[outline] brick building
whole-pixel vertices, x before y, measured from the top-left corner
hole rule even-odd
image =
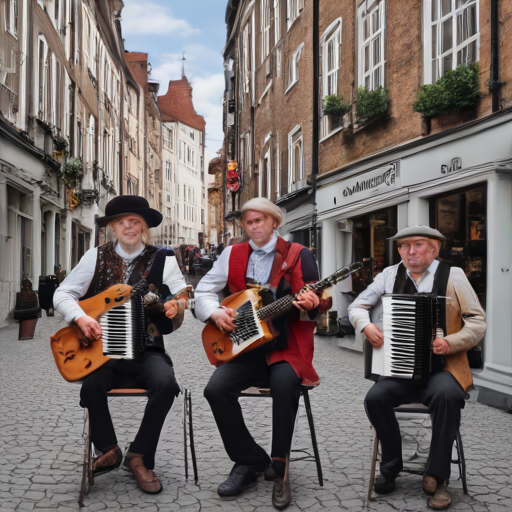
[[[226,13],[228,35],[225,51],[225,155],[239,163],[245,187],[234,203],[228,194],[226,208],[236,210],[247,198],[259,195],[270,197],[287,212],[282,234],[289,239],[314,246],[323,277],[353,260],[368,260],[363,282],[355,279],[352,290],[357,292],[385,267],[397,261],[397,251],[386,239],[410,224],[429,223],[448,237],[440,257],[464,269],[487,312],[488,330],[482,343],[486,368],[474,377],[482,401],[506,408],[512,408],[512,317],[512,268],[512,149],[509,142],[512,131],[512,48],[508,43],[512,30],[512,5],[499,0],[354,0],[350,2],[301,0],[229,0]],[[335,307],[340,317],[345,316],[349,287],[335,292]]]

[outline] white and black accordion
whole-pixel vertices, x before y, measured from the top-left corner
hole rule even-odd
[[[141,359],[146,347],[147,325],[144,314],[143,299],[140,295],[134,295],[122,305],[113,308],[104,314],[98,319],[102,330],[102,337],[103,355],[116,359]]]
[[[365,339],[365,378],[376,380],[380,377],[395,377],[407,379],[420,379],[426,377],[431,370],[432,362],[432,354],[431,343],[437,336],[443,336],[442,329],[438,329],[439,309],[443,300],[436,294],[420,294],[416,295],[398,294],[386,294],[382,296],[384,345],[379,349],[374,349],[369,342]]]

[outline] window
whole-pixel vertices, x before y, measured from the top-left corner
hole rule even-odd
[[[18,0],[6,0],[5,7],[5,30],[9,32],[13,35],[17,37],[18,31]]]
[[[339,64],[340,60],[341,32],[342,20],[338,17],[325,31],[320,40],[321,62],[321,98],[331,95],[337,95],[338,77]],[[324,116],[320,107],[321,117],[321,137],[323,138],[340,126],[340,119],[333,116]]]
[[[242,89],[244,93],[248,93],[249,91],[250,78],[249,49],[249,25],[247,24],[243,30],[242,41]]]
[[[425,50],[425,83],[434,83],[446,73],[461,64],[470,64],[478,61],[479,55],[479,0],[425,0],[424,5],[424,17],[426,21],[424,46]]]
[[[304,43],[301,43],[297,49],[292,55],[289,59],[288,64],[288,85],[285,94],[298,82],[299,78],[299,65],[301,54],[303,49]]]
[[[271,151],[270,146],[264,156],[262,163],[262,166],[260,178],[260,197],[270,198],[271,192]]]
[[[360,86],[364,86],[370,90],[376,90],[380,86],[384,86],[384,39],[385,17],[385,0],[375,0],[372,2],[365,2],[359,7],[358,14],[359,50],[359,70],[358,77]]]
[[[173,150],[173,130],[171,129],[165,128],[164,131],[164,138],[163,143],[165,147],[171,150]]]
[[[262,63],[268,55],[270,51],[270,39],[271,17],[270,0],[261,0],[261,22],[262,44]]]
[[[301,127],[299,126],[289,133],[288,140],[289,164],[289,182],[290,186],[304,179],[303,172],[303,150],[302,146],[303,142]]]
[[[172,165],[170,161],[166,161],[166,179],[169,181],[171,181],[172,169]]]
[[[274,45],[275,43],[276,45],[280,38],[280,1],[278,0],[274,0]]]
[[[300,14],[304,8],[304,0],[287,0],[287,28],[289,29],[297,18],[298,18]]]

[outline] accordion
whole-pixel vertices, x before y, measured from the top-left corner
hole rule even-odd
[[[377,381],[380,376],[410,379],[420,379],[426,377],[431,370],[432,360],[431,342],[437,337],[443,336],[442,329],[438,328],[439,309],[442,299],[435,294],[408,295],[404,294],[386,294],[382,296],[384,345],[379,349],[374,349],[365,339],[365,378]]]
[[[113,308],[102,315],[98,320],[102,330],[102,337],[101,341],[103,349],[103,355],[115,359],[140,359],[145,350],[147,331],[147,325],[145,318],[143,304],[143,298],[138,294],[133,296],[123,304]]]

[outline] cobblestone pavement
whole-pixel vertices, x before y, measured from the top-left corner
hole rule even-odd
[[[65,325],[58,316],[39,319],[34,340],[18,341],[16,323],[0,330],[0,510],[48,510],[62,512],[76,510],[83,452],[82,425],[83,414],[78,404],[79,385],[64,382],[55,368],[49,347],[49,335]],[[290,473],[293,501],[289,511],[363,511],[414,511],[427,510],[425,497],[421,490],[421,476],[407,475],[399,477],[397,492],[367,504],[366,497],[370,466],[372,434],[363,409],[363,398],[371,383],[362,379],[362,354],[337,348],[337,338],[316,338],[315,365],[322,379],[322,386],[310,393],[324,475],[324,487],[319,486],[314,462],[293,461]],[[137,489],[131,476],[122,469],[97,478],[85,502],[85,511],[115,510],[172,511],[237,511],[274,510],[271,505],[272,484],[261,479],[258,485],[233,501],[224,501],[217,496],[216,487],[228,474],[231,464],[224,452],[212,415],[201,392],[213,371],[203,352],[199,336],[203,325],[188,314],[184,326],[166,339],[167,348],[172,357],[180,385],[192,389],[195,441],[199,470],[199,484],[185,478],[183,461],[182,398],[177,399],[165,425],[158,451],[156,470],[164,486],[163,492],[156,496],[145,495]],[[464,411],[461,430],[466,454],[469,494],[464,495],[455,470],[451,487],[454,500],[453,511],[512,511],[512,415],[474,402],[468,402]],[[111,410],[121,446],[125,446],[136,431],[144,406],[141,399],[118,398],[111,401]],[[249,427],[262,446],[270,447],[270,399],[247,399],[242,400]],[[300,447],[311,446],[306,417],[301,407],[296,445]]]

